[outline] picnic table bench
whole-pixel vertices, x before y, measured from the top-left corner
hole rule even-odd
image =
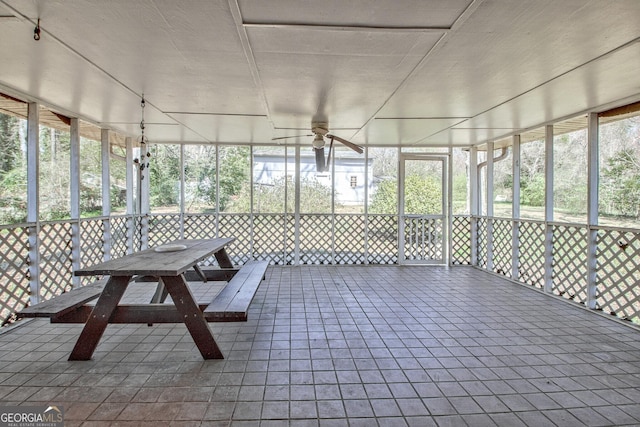
[[[233,267],[224,249],[234,238],[199,240],[181,240],[171,244],[186,247],[180,250],[161,252],[150,249],[76,271],[77,275],[106,275],[102,279],[22,310],[20,317],[49,317],[52,323],[86,323],[69,360],[89,360],[108,323],[180,323],[184,322],[204,358],[224,358],[205,322],[223,322],[246,321],[249,307],[260,283],[264,279],[268,261],[249,261],[238,269]],[[223,277],[229,281],[224,287],[210,302],[195,301],[184,277],[194,278],[188,270],[212,254],[216,256],[221,269],[204,271],[198,268],[196,277],[203,281]],[[118,304],[129,283],[136,278],[154,276],[161,296],[150,303],[142,304]],[[164,299],[170,294],[174,304],[165,304]],[[97,298],[95,306],[86,304]]]

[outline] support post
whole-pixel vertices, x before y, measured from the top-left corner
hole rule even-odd
[[[553,145],[554,133],[553,125],[547,125],[545,129],[545,223],[544,254],[544,291],[551,294],[553,290],[553,226],[551,223],[554,219],[554,205],[553,201],[554,177],[553,169],[554,161]]]
[[[453,164],[453,147],[449,145],[447,160],[445,165],[447,170],[446,175],[447,179],[446,183],[447,189],[447,197],[445,206],[447,219],[445,221],[447,229],[445,236],[447,236],[447,241],[445,258],[447,266],[452,266],[453,238]]]
[[[477,235],[478,229],[477,225],[479,212],[479,204],[478,191],[479,187],[478,166],[478,153],[477,148],[474,146],[470,148],[469,155],[469,189],[468,194],[471,228],[470,232],[471,260],[471,265],[475,266],[478,264],[477,255],[477,245],[478,237]]]
[[[180,220],[179,227],[179,235],[181,239],[185,239],[185,210],[186,206],[185,193],[185,144],[180,144],[179,171],[180,188],[179,201],[179,208],[180,212],[179,216]]]
[[[28,252],[29,262],[28,267],[30,295],[30,305],[36,305],[40,300],[40,283],[39,226],[39,116],[39,103],[32,102],[28,104],[27,139],[27,221],[30,225],[28,228]]]
[[[148,248],[149,242],[149,224],[150,202],[150,188],[149,157],[147,156],[149,148],[147,143],[143,143],[140,148],[140,161],[141,165],[139,175],[139,184],[140,188],[139,192],[140,202],[140,218],[141,222],[140,227],[140,249],[143,250]]]
[[[520,135],[514,135],[512,141],[512,220],[512,278],[515,280],[519,280],[519,242],[520,210],[520,165],[521,155],[520,144],[521,140]]]
[[[369,193],[369,181],[371,177],[369,173],[369,151],[368,147],[365,147],[364,152],[364,163],[365,167],[364,176],[364,219],[365,217],[364,226],[364,264],[369,264],[369,211],[368,207]]]
[[[111,187],[110,168],[110,133],[108,129],[101,129],[101,152],[102,174],[102,216],[106,218],[102,219],[104,229],[103,244],[103,260],[106,261],[110,259],[112,243],[111,226],[110,220],[111,212],[111,195],[110,191]]]
[[[71,228],[72,232],[71,237],[71,256],[72,270],[75,271],[81,268],[80,256],[81,252],[80,225],[80,147],[79,120],[76,118],[70,118],[70,210]],[[75,288],[81,285],[80,277],[74,275],[72,278],[72,286]]]
[[[133,151],[133,141],[131,137],[127,137],[125,140],[126,158],[126,196],[127,234],[126,238],[127,244],[127,254],[130,254],[134,252],[135,231],[137,226],[135,219],[136,210],[135,208],[134,197],[136,189],[134,185],[134,174]]]
[[[295,198],[294,202],[295,210],[295,221],[294,228],[295,232],[294,237],[295,246],[294,255],[294,264],[299,266],[300,262],[300,218],[300,174],[301,170],[300,163],[301,159],[300,154],[300,147],[296,145],[295,150]]]
[[[587,208],[588,224],[587,273],[587,307],[594,310],[597,306],[597,240],[599,181],[599,126],[597,113],[589,113],[588,118],[587,139],[588,137],[588,204]]]
[[[494,142],[487,142],[487,157],[486,180],[486,185],[487,187],[485,193],[486,195],[487,235],[486,239],[487,243],[486,254],[487,252],[487,263],[486,267],[488,271],[494,271],[493,254],[493,225],[494,208],[493,204],[494,194]]]

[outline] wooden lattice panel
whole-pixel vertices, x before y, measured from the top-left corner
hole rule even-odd
[[[149,216],[149,246],[152,247],[168,243],[174,240],[180,239],[180,214],[159,214],[155,215]]]
[[[337,264],[363,264],[365,261],[364,247],[365,227],[365,219],[363,215],[353,214],[335,215],[334,230],[334,237],[335,241],[334,246],[334,262]]]
[[[487,255],[487,218],[477,218],[477,243],[476,241],[477,248],[477,266],[486,269],[488,264]]]
[[[598,229],[597,238],[597,306],[603,310],[619,317],[640,323],[640,232],[630,231]]]
[[[285,235],[286,219],[284,214],[258,214],[253,216],[253,244],[252,251],[256,259],[269,261],[270,265],[282,265],[286,264],[285,255]]]
[[[250,214],[220,214],[219,219],[219,237],[235,237],[236,239],[226,250],[231,260],[234,265],[242,265],[253,258],[251,249],[252,241],[252,227]]]
[[[3,227],[0,231],[0,246],[2,249],[0,252],[0,266],[2,273],[0,276],[0,324],[3,325],[15,319],[15,313],[20,310],[28,304],[30,293],[28,275],[28,237],[29,229],[25,226],[14,226],[10,227]]]
[[[394,215],[368,215],[368,244],[367,253],[368,263],[375,264],[396,264],[398,261],[398,217]]]
[[[127,238],[128,226],[133,223],[126,217],[110,217],[111,241],[111,259],[119,258],[127,254],[128,249]]]
[[[81,269],[104,261],[104,225],[102,219],[87,219],[80,221],[80,245],[81,249],[80,264]],[[91,276],[82,276],[80,282],[84,285],[91,283],[98,278]]]
[[[521,221],[519,224],[519,281],[533,286],[540,289],[544,288],[544,251],[545,231],[546,227],[544,223],[536,222]]]
[[[213,238],[217,237],[217,224],[216,215],[200,214],[185,214],[184,233],[184,237],[187,239],[200,239]]]
[[[40,254],[40,298],[45,299],[49,299],[64,292],[72,289],[72,270],[71,249],[72,245],[71,241],[72,229],[71,224],[67,222],[50,222],[41,224],[39,236],[40,242],[39,250]]]
[[[513,224],[511,220],[497,219],[493,219],[493,231],[492,235],[493,239],[493,271],[507,277],[512,277],[513,241]]]
[[[452,222],[452,249],[451,260],[453,265],[471,265],[471,218],[467,216],[454,216]]]
[[[332,215],[328,214],[305,214],[300,216],[300,264],[328,264],[332,263]]]
[[[568,225],[562,225],[554,224],[553,229],[553,263],[552,270],[553,292],[559,295],[577,302],[585,303],[587,298],[587,253],[588,235],[587,228],[578,226]]]

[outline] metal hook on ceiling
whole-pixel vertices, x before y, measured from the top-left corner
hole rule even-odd
[[[34,33],[34,40],[38,41],[41,37],[40,35],[41,31],[40,24],[40,20],[38,17],[36,28],[35,26]]]

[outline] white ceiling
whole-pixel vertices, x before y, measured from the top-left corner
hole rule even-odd
[[[56,110],[131,136],[138,136],[141,117],[140,96],[144,92],[146,134],[152,142],[270,143],[273,137],[308,134],[312,119],[328,119],[332,133],[366,146],[466,146],[496,139],[555,120],[640,100],[640,0],[317,0],[186,0],[0,0],[0,92],[29,101],[38,101]],[[287,144],[311,144],[311,137],[278,140]],[[42,30],[39,42],[32,38],[38,17]]]

